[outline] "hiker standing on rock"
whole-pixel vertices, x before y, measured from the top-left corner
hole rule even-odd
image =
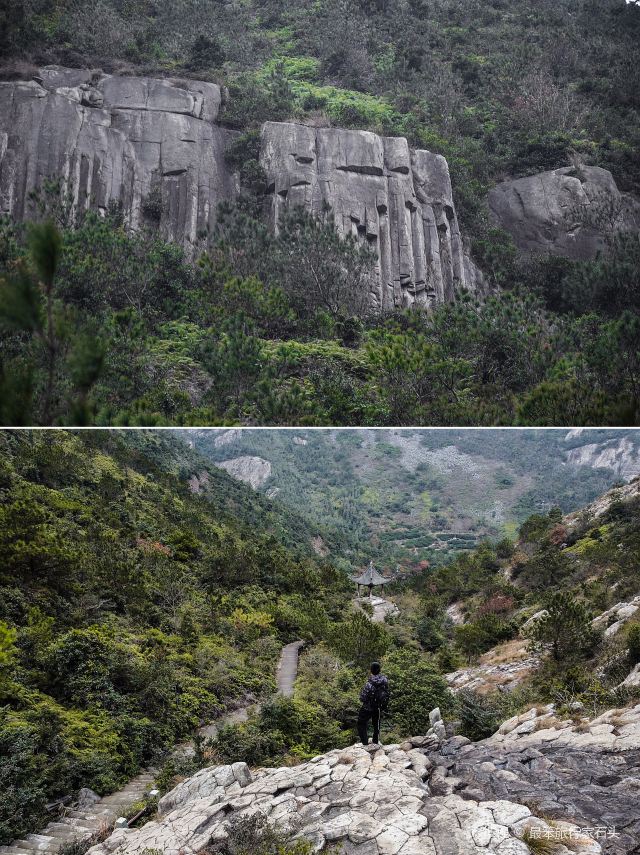
[[[380,673],[381,669],[380,663],[372,662],[370,670],[371,672],[367,681],[360,694],[360,700],[362,704],[358,717],[357,725],[359,737],[363,745],[367,745],[369,741],[368,734],[368,724],[371,719],[373,726],[373,743],[380,744],[380,725],[381,711],[387,708],[389,697],[389,686],[387,677]]]

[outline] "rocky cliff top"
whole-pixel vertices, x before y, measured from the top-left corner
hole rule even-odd
[[[288,835],[307,838],[316,852],[337,844],[346,855],[525,855],[531,851],[525,839],[547,839],[558,853],[627,853],[639,838],[640,820],[635,806],[640,788],[640,705],[633,708],[611,711],[590,722],[586,719],[559,721],[552,707],[536,708],[505,723],[492,738],[473,744],[461,736],[446,738],[437,710],[432,715],[434,727],[427,736],[415,737],[399,745],[352,747],[333,751],[295,767],[250,770],[243,762],[203,769],[160,799],[158,818],[139,829],[119,829],[90,851],[90,855],[139,855],[146,850],[159,850],[167,855],[189,855],[223,839],[233,819],[259,813]]]

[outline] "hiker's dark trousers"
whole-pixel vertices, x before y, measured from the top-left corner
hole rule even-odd
[[[373,725],[373,743],[379,743],[380,737],[380,709],[375,709],[371,710],[363,706],[360,710],[357,724],[359,737],[362,744],[368,745],[368,725],[370,719]]]

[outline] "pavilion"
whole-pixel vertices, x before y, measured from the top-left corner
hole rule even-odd
[[[368,588],[370,598],[372,595],[372,590],[374,586],[382,586],[382,594],[384,594],[384,586],[387,581],[375,568],[371,560],[369,566],[365,569],[361,575],[352,577],[353,581],[356,583],[358,596],[360,596],[360,587],[363,586]]]

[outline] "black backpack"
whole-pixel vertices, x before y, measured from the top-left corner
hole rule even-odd
[[[381,710],[385,710],[388,706],[389,700],[389,693],[388,682],[380,683],[370,684],[372,691],[372,702],[374,707]]]

